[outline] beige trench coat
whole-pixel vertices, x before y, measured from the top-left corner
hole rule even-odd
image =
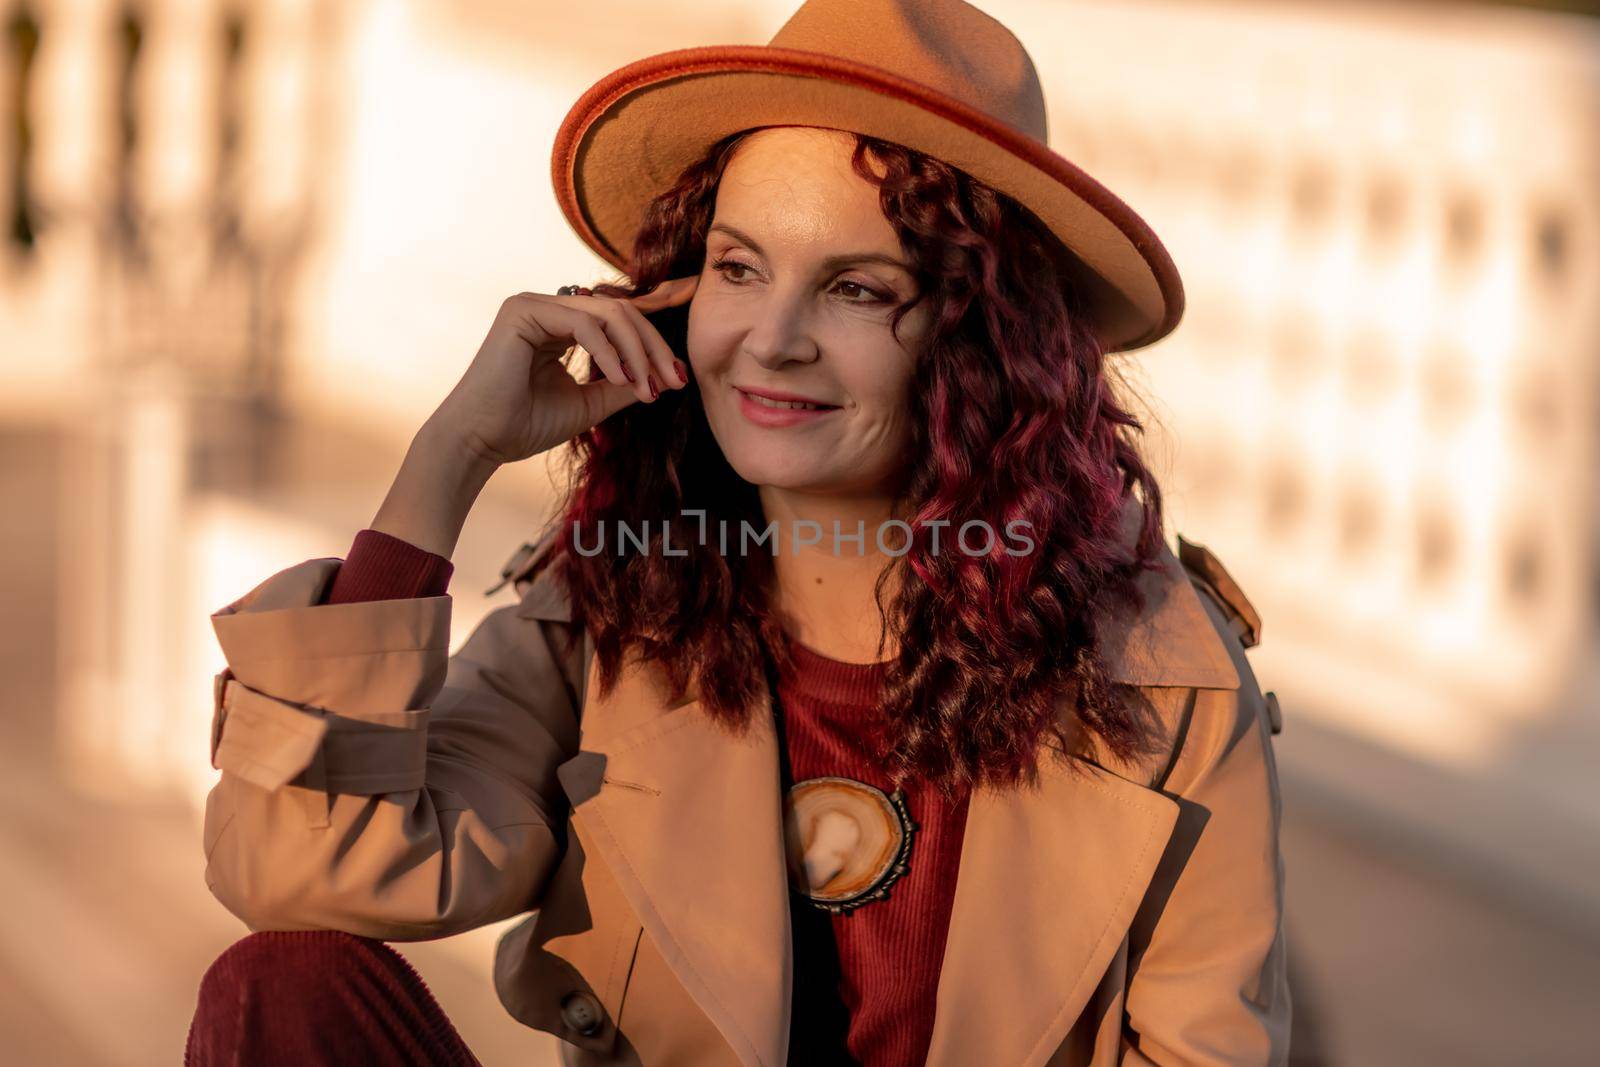
[[[527,545],[514,575],[520,602],[493,609],[452,657],[450,596],[317,605],[342,560],[313,558],[275,574],[212,617],[228,666],[216,679],[211,760],[223,773],[207,799],[203,837],[210,891],[252,930],[330,928],[390,941],[432,940],[535,910],[498,943],[494,978],[503,1005],[519,1021],[561,1037],[565,1063],[773,1067],[785,1063],[793,966],[781,838],[778,754],[771,719],[739,741],[696,714],[696,700],[668,704],[651,669],[631,666],[604,701],[590,675],[592,646],[558,657],[570,607],[550,572],[526,581]],[[1244,653],[1260,623],[1213,556],[1179,537],[1183,563],[1167,549],[1165,571],[1148,576],[1149,610],[1117,625],[1101,647],[1119,681],[1144,688],[1175,740],[1171,753],[1138,766],[1080,761],[1087,774],[1072,775],[1050,753],[1037,790],[978,791],[969,807],[928,1062],[933,1067],[1109,1065],[1249,1065],[1285,1063],[1289,1029],[1277,778],[1271,748],[1277,702],[1258,688]]]

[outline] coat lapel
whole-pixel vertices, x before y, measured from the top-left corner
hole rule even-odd
[[[793,976],[787,886],[782,850],[779,760],[769,701],[764,697],[747,735],[735,738],[699,713],[698,699],[670,703],[653,667],[627,664],[611,694],[600,698],[591,651],[587,645],[581,751],[558,771],[586,845],[603,858],[676,977],[748,1067],[777,1067],[786,1060]],[[1035,789],[975,792],[969,808],[927,1064],[952,1067],[973,1063],[1044,1064],[1080,1014],[1127,931],[1175,825],[1179,806],[1138,769],[1068,758],[1045,752]],[[1135,686],[1235,688],[1240,683],[1231,659],[1174,554],[1164,549],[1162,570],[1145,574],[1146,611],[1102,626],[1101,651],[1115,680]],[[526,591],[520,612],[529,617],[568,618],[571,611],[547,570]]]
[[[1001,796],[984,789],[972,795],[936,1003],[935,1023],[927,1060],[928,1067],[954,1067],[975,1063],[1044,1064],[1083,1009],[1130,924],[1174,826],[1178,809],[1173,800],[1088,764],[1079,778],[1053,760],[1049,769],[1041,768],[1038,788]]]
[[[1037,787],[998,793],[985,789],[973,793],[964,835],[927,1065],[947,1067],[986,1062],[1030,1067],[1047,1063],[1086,1006],[1126,934],[1177,823],[1179,804],[1152,786],[1156,771],[1149,767],[1068,758],[1051,748],[1040,761]],[[1101,650],[1113,680],[1135,686],[1235,688],[1238,673],[1175,556],[1165,550],[1162,571],[1148,573],[1141,582],[1149,601],[1141,616],[1112,621],[1102,636]],[[1169,710],[1182,703],[1183,688],[1151,697]]]
[[[601,698],[592,648],[587,643],[580,751],[557,770],[572,805],[571,819],[591,853],[602,857],[674,975],[748,1067],[778,1067],[786,1061],[792,972],[787,884],[782,847],[779,754],[768,700],[764,697],[745,736],[735,737],[701,714],[696,698],[670,703],[655,669],[635,662],[625,665],[612,692]],[[561,617],[571,612],[536,581],[520,611],[532,617]]]
[[[1178,819],[1178,802],[1153,786],[1165,758],[1138,765],[1068,758],[1052,748],[1039,760],[1037,789],[974,792],[968,812],[936,1005],[927,1067],[948,1067],[985,1062],[1033,1067],[1047,1063],[1086,1006],[1137,912]],[[1237,689],[1238,671],[1177,558],[1163,544],[1161,568],[1140,577],[1147,605],[1141,613],[1112,617],[1103,624],[1098,646],[1110,676],[1123,685],[1148,686],[1165,729],[1173,731],[1186,687]],[[1125,514],[1125,537],[1132,537],[1134,515]]]

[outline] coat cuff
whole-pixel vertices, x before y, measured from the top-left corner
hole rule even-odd
[[[270,792],[286,784],[311,785],[305,772],[320,760],[315,776],[321,788],[334,793],[369,795],[423,788],[425,778],[428,708],[410,709],[367,719],[352,719],[314,708],[298,707],[245,686],[225,672],[217,676],[212,738],[211,766],[232,773]]]
[[[232,676],[249,688],[286,702],[369,720],[404,709],[427,708],[442,687],[447,673],[452,600],[447,596],[326,604],[319,602],[343,561],[330,558],[308,560],[274,574],[242,597],[211,615],[212,625]]]
[[[342,561],[316,558],[279,572],[211,616],[228,667],[215,677],[211,764],[269,791],[292,783],[331,793],[373,794],[422,788],[424,778],[429,708],[447,676],[451,599],[447,596],[326,604],[319,602]]]

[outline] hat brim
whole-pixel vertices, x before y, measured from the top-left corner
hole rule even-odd
[[[1149,346],[1172,331],[1182,315],[1185,295],[1175,263],[1147,223],[1098,181],[1036,139],[953,98],[878,68],[818,53],[764,46],[709,46],[671,51],[635,61],[603,77],[577,100],[557,131],[552,154],[552,181],[560,208],[579,237],[612,266],[623,271],[647,205],[718,139],[747,128],[777,125],[839,127],[900,144],[947,162],[1023,204],[1048,227],[1083,268],[1074,278],[1084,289],[1103,345],[1110,352]]]

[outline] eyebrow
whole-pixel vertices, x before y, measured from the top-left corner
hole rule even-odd
[[[879,263],[897,268],[909,274],[913,272],[907,264],[895,257],[884,253],[870,252],[860,252],[832,255],[823,260],[822,267],[828,271],[852,264],[868,262]],[[759,255],[766,256],[765,251],[753,238],[733,226],[719,222],[711,225],[708,232],[723,232],[749,247]]]

